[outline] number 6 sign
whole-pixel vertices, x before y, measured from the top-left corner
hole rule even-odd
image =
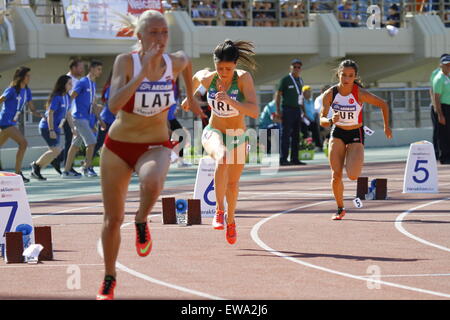
[[[438,176],[433,144],[427,141],[411,143],[404,178],[403,193],[438,193]]]

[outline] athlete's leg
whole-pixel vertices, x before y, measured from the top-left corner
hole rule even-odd
[[[239,183],[242,172],[245,164],[240,160],[245,160],[245,158],[247,147],[247,143],[243,143],[231,151],[229,159],[234,161],[231,163],[227,164],[228,170],[227,174],[228,178],[226,189],[226,197],[228,206],[227,211],[227,223],[230,224],[234,222],[235,210],[236,209],[239,191]]]
[[[104,208],[104,218],[102,230],[102,239],[105,268],[105,275],[111,275],[116,277],[116,271],[115,267],[121,240],[120,229],[124,218],[125,202],[130,178],[133,171],[129,167],[120,157],[107,148],[103,148],[100,161],[101,179],[102,192]]]
[[[28,145],[28,143],[26,139],[19,129],[14,126],[5,129],[5,130],[10,138],[14,140],[18,145],[18,150],[16,154],[15,172],[20,173],[21,171],[23,159]]]
[[[216,199],[216,209],[219,210],[224,211],[225,209],[225,196],[227,192],[228,178],[228,169],[229,165],[217,163],[216,168],[214,174],[214,188]]]
[[[239,182],[244,166],[243,164],[229,164],[228,167],[228,181],[226,191],[226,197],[228,206],[227,211],[227,223],[230,224],[234,222],[235,211],[236,209],[239,192]]]
[[[332,173],[332,177],[331,184],[333,193],[338,207],[342,208],[344,205],[343,195],[344,191],[343,180],[342,182],[343,171],[346,149],[344,142],[340,138],[331,137],[329,144],[329,162],[331,167]]]
[[[226,148],[223,141],[221,133],[211,130],[205,130],[202,136],[202,144],[204,149],[207,154],[213,158],[217,162],[223,162],[224,158],[226,154]]]
[[[352,143],[347,145],[346,159],[345,164],[347,175],[350,180],[357,180],[361,173],[363,167],[364,159],[364,145],[361,143]]]
[[[140,157],[135,167],[137,173],[139,177],[140,185],[140,205],[135,220],[138,223],[142,223],[147,222],[148,215],[159,197],[160,194],[163,189],[166,177],[170,164],[170,160],[171,150],[164,147],[157,147],[149,150]]]
[[[202,140],[202,144],[207,154],[211,156],[216,162],[216,167],[214,175],[214,186],[216,198],[216,202],[217,210],[225,211],[224,200],[228,181],[227,176],[227,165],[225,164],[226,160],[226,148],[223,143],[222,134],[216,131],[208,130],[203,133]]]

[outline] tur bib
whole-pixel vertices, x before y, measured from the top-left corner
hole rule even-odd
[[[364,123],[363,122],[363,115],[362,104],[359,103],[358,99],[359,87],[354,83],[352,91],[348,96],[342,96],[338,91],[337,86],[333,87],[333,101],[331,105],[333,112],[338,113],[340,118],[338,122],[334,123],[338,126],[352,126]]]

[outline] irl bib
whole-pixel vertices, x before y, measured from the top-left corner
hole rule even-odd
[[[215,96],[218,91],[217,87],[217,83],[218,75],[216,74],[213,79],[207,94],[207,98],[208,104],[211,108],[212,111],[216,116],[224,118],[239,116],[239,111],[235,108],[221,101],[215,100]],[[243,96],[238,87],[237,82],[238,76],[236,71],[233,77],[232,84],[230,88],[227,92],[230,97],[234,100],[239,101],[243,101]]]

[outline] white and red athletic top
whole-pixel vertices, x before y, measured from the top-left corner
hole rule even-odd
[[[348,96],[344,96],[339,93],[337,85],[333,87],[333,99],[331,105],[333,112],[339,112],[340,120],[334,124],[341,126],[352,126],[364,123],[363,122],[363,104],[358,100],[359,94],[359,86],[354,83],[352,91]]]
[[[174,84],[175,80],[173,76],[172,62],[170,56],[167,54],[162,54],[166,65],[166,70],[162,77],[157,81],[149,81],[146,77],[141,83],[135,93],[122,109],[123,111],[147,117],[153,116],[168,110],[175,103]],[[141,61],[137,52],[132,52],[133,64],[133,77],[136,77],[142,69]]]

